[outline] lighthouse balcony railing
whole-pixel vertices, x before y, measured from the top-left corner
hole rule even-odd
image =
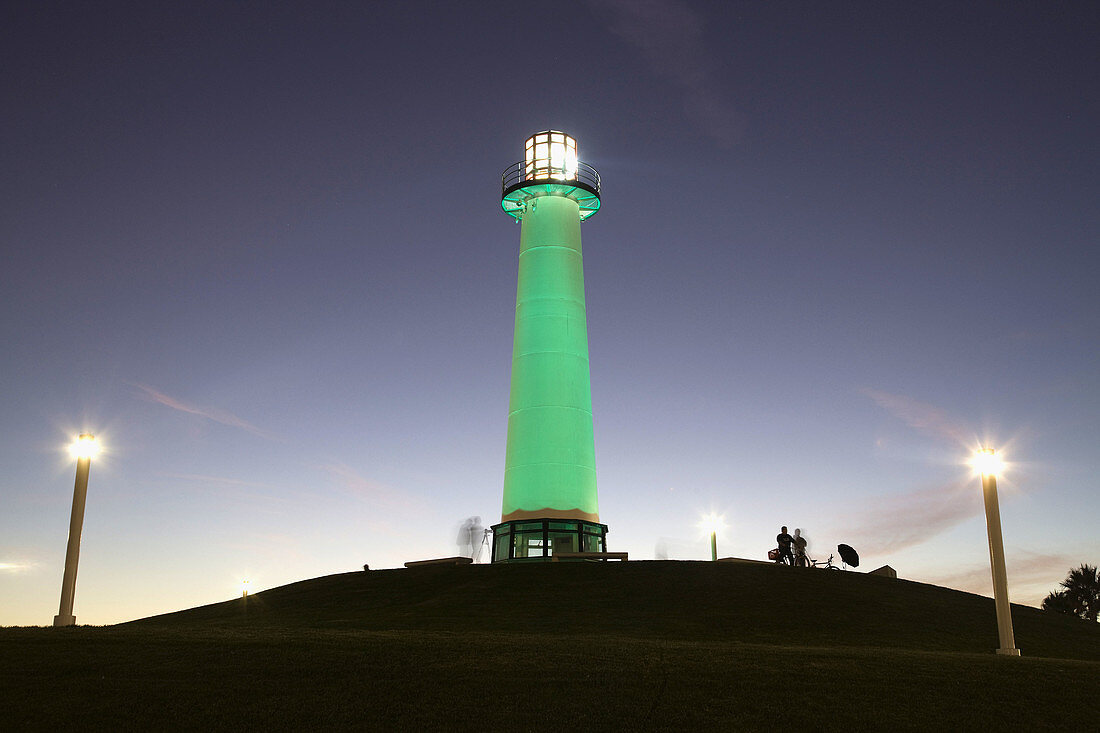
[[[512,191],[525,186],[545,183],[550,184],[575,185],[590,191],[598,196],[600,195],[600,174],[591,166],[578,160],[576,170],[554,167],[535,167],[521,161],[508,167],[502,175],[502,197]]]

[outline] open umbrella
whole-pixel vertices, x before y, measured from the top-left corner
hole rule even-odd
[[[837,548],[840,555],[845,564],[854,567],[859,567],[859,557],[857,552],[850,546],[846,544],[839,544]]]

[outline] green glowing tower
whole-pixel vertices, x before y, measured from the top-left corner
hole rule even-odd
[[[605,552],[607,526],[599,523],[580,224],[600,208],[600,179],[594,168],[578,161],[576,140],[561,131],[538,132],[526,140],[524,160],[507,168],[502,177],[502,210],[521,224],[518,280],[502,514],[501,523],[494,526],[493,562],[544,561],[566,552]]]

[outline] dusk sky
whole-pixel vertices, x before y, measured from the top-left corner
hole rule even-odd
[[[457,554],[456,532],[467,516],[500,521],[519,229],[500,209],[500,172],[521,158],[526,136],[550,128],[568,131],[604,181],[601,212],[582,226],[600,510],[611,549],[636,559],[709,559],[701,514],[724,514],[719,555],[764,559],[781,525],[803,528],[818,559],[845,542],[861,552],[861,572],[889,563],[903,578],[992,595],[980,484],[965,461],[984,442],[1004,452],[1000,495],[1011,600],[1036,606],[1075,565],[1100,562],[1100,44],[1100,5],[1093,2],[694,2],[687,0],[591,0],[587,2],[5,3],[0,15],[0,248],[0,625],[49,625],[58,608],[76,464],[64,448],[79,431],[95,432],[107,452],[92,462],[75,605],[78,624],[107,624],[232,598],[246,577],[254,591],[321,575]]]

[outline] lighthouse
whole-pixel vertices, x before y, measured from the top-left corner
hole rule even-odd
[[[493,525],[493,562],[546,561],[561,553],[606,552],[607,527],[599,521],[580,224],[600,209],[600,177],[596,170],[578,159],[576,140],[562,131],[548,130],[534,134],[525,141],[523,160],[508,167],[502,177],[502,210],[521,224],[517,291],[501,523]]]

